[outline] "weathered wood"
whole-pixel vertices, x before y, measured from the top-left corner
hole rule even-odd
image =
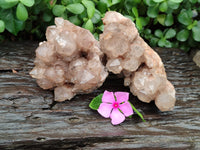
[[[137,98],[131,95],[130,100],[144,116],[147,122],[142,122],[136,114],[120,125],[116,126],[112,126],[109,119],[104,119],[95,111],[89,109],[88,105],[92,98],[105,90],[110,90],[115,91],[119,90],[124,91],[129,91],[129,89],[123,86],[123,79],[119,79],[114,75],[110,75],[102,87],[89,94],[77,96],[70,101],[59,103],[53,103],[53,92],[43,90],[37,86],[35,80],[30,77],[28,73],[33,66],[33,62],[35,53],[34,50],[37,46],[37,43],[28,42],[6,43],[0,45],[0,149],[79,149],[139,149],[158,150],[162,149],[183,150],[200,149],[200,69],[195,65],[187,54],[179,50],[171,49],[156,49],[164,62],[168,78],[175,86],[177,93],[177,102],[174,111],[168,112],[161,112],[155,107],[153,103],[148,104],[140,102]]]

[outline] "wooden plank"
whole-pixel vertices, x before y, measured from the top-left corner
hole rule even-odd
[[[78,95],[70,101],[59,103],[53,102],[53,92],[39,88],[35,82],[35,80],[30,77],[28,73],[33,66],[33,62],[35,55],[34,51],[38,44],[31,42],[17,42],[1,44],[0,49],[0,149],[62,149],[117,149],[147,149],[151,150],[168,149],[180,150],[183,149],[200,149],[200,82],[200,69],[195,65],[187,54],[179,50],[173,49],[164,49],[158,48],[156,49],[164,62],[168,78],[175,86],[177,93],[177,102],[174,111],[168,112],[160,112],[153,103],[148,104],[140,102],[137,98],[131,95],[130,100],[144,116],[147,122],[142,122],[135,114],[132,118],[128,118],[125,122],[117,126],[112,126],[109,119],[102,118],[96,111],[91,110],[88,106],[91,99],[105,90],[116,91],[129,91],[129,89],[123,86],[123,80],[114,75],[110,75],[102,87],[89,94],[83,95]],[[17,73],[12,72],[13,68]]]

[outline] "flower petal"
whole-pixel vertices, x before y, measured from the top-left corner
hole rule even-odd
[[[116,97],[118,103],[120,103],[128,101],[129,97],[129,93],[127,92],[116,92],[114,93]]]
[[[102,102],[107,103],[114,103],[115,101],[114,94],[115,93],[111,92],[105,90],[103,94],[102,101]]]
[[[123,113],[126,117],[131,116],[133,114],[133,110],[129,102],[126,102],[122,104],[119,106],[119,108]]]
[[[111,113],[112,108],[113,110],[112,104],[103,103],[102,102],[97,110],[99,113],[100,114],[104,117],[107,118],[109,118]]]
[[[117,109],[113,109],[113,111],[112,111],[110,116],[111,120],[111,122],[114,126],[115,125],[122,123],[125,119],[125,116]]]

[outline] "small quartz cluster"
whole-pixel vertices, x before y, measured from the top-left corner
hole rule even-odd
[[[36,58],[34,62],[35,66],[30,73],[32,77],[37,79],[37,82],[40,87],[44,89],[54,89],[55,101],[60,101],[69,100],[77,94],[82,93],[88,93],[101,86],[106,78],[108,74],[101,60],[103,55],[99,48],[99,43],[88,30],[82,28],[74,25],[68,21],[61,18],[55,18],[55,25],[47,27],[46,35],[47,41],[40,43],[39,47],[36,50]]]
[[[130,91],[140,99],[141,101],[149,103],[150,101],[154,100],[157,107],[162,111],[168,111],[173,109],[175,102],[175,90],[173,86],[167,79],[163,63],[157,53],[149,46],[144,41],[139,35],[134,23],[129,19],[116,12],[111,11],[106,13],[103,19],[104,27],[104,32],[100,36],[100,44],[101,50],[105,53],[107,57],[107,61],[106,66],[109,71],[115,74],[123,74],[125,77],[124,81],[124,85],[130,87]]]

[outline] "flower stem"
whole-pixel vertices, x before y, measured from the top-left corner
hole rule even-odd
[[[143,115],[133,106],[133,104],[128,101],[131,105],[132,108],[142,120],[144,122],[146,122],[144,118],[143,119]]]

